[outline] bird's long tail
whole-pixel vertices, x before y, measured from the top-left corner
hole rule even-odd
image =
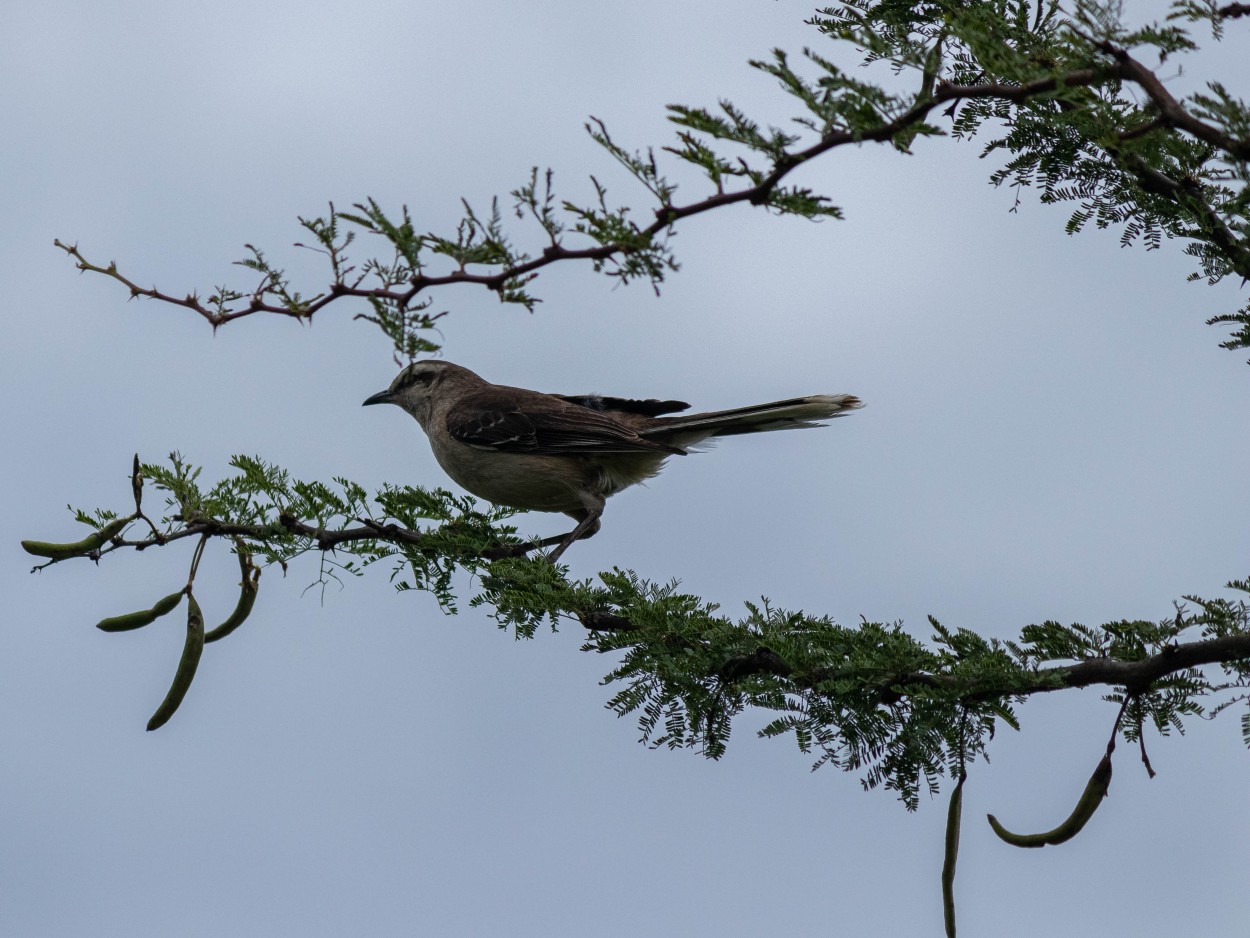
[[[720,411],[680,416],[658,418],[660,424],[641,431],[641,436],[688,445],[706,438],[767,431],[822,426],[824,421],[842,416],[864,405],[857,397],[847,394],[834,395],[814,395]]]

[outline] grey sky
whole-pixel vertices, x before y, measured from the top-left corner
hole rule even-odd
[[[781,123],[792,108],[745,60],[818,42],[802,6],[780,3],[586,5],[303,3],[56,3],[10,5],[0,35],[6,341],[0,347],[9,497],[0,543],[6,618],[1,659],[0,934],[42,936],[937,934],[944,798],[913,813],[830,769],[814,773],[789,741],[758,741],[745,719],[722,762],[638,747],[636,727],[603,709],[608,661],[581,655],[575,628],[516,644],[476,611],[445,618],[426,594],[394,594],[382,570],[319,594],[315,558],[265,575],[253,620],[207,654],[184,708],[157,734],[142,729],[168,684],[182,640],[177,626],[104,636],[92,623],[166,594],[185,578],[188,548],[64,564],[33,577],[18,539],[80,537],[63,505],[125,507],[129,460],[180,450],[216,479],[232,453],[259,453],[305,478],[445,485],[414,422],[397,410],[359,406],[394,375],[389,344],[347,306],[322,312],[310,328],[254,318],[211,332],[192,314],[127,299],[116,283],[76,274],[53,237],[171,292],[251,281],[230,264],[251,241],[320,288],[326,273],[298,250],[296,218],[372,196],[390,208],[406,201],[425,230],[454,226],[462,195],[481,207],[548,165],[568,198],[586,199],[590,172],[642,211],[643,197],[580,128],[593,113],[629,146],[669,143],[665,103],[713,104],[720,95]],[[448,357],[504,384],[682,399],[707,409],[806,393],[853,392],[869,406],[825,430],[731,440],[610,501],[601,534],[566,555],[578,577],[622,565],[736,609],[759,596],[852,623],[861,615],[929,632],[924,616],[1006,638],[1029,622],[1163,617],[1183,593],[1211,594],[1248,572],[1246,354],[1223,351],[1204,318],[1244,303],[1235,286],[1188,284],[1181,248],[1123,251],[1111,234],[1062,235],[1064,213],[989,187],[976,145],[934,140],[908,159],[880,148],[840,152],[805,170],[799,181],[833,197],[849,219],[814,225],[740,208],[684,223],[676,238],[683,267],[658,297],[568,265],[543,274],[535,316],[466,288],[437,295]],[[957,891],[962,935],[1244,935],[1250,804],[1236,715],[1150,744],[1154,781],[1122,750],[1110,799],[1081,838],[1062,848],[1015,852],[993,838],[980,816],[1035,829],[1064,816],[1100,754],[1114,711],[1093,692],[1032,701],[969,780]],[[216,550],[196,584],[210,620],[233,603],[234,559]],[[533,515],[526,530],[562,532],[567,520]]]

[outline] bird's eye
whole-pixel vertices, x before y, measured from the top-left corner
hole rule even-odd
[[[415,372],[409,372],[402,380],[402,387],[424,386],[428,386],[433,383],[434,373],[427,371],[417,371]]]

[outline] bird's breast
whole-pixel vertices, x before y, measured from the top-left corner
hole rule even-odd
[[[528,510],[558,512],[578,511],[586,506],[588,493],[606,498],[627,487],[654,476],[662,466],[665,458],[663,453],[615,454],[608,456],[558,456],[508,453],[464,444],[451,440],[443,445],[432,445],[437,461],[450,478],[469,492],[496,504]]]

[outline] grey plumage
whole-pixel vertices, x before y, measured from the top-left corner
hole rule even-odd
[[[596,534],[606,498],[627,487],[655,476],[671,456],[684,455],[715,437],[773,430],[816,427],[863,405],[852,395],[815,395],[713,412],[671,416],[690,407],[683,401],[637,400],[596,395],[557,395],[491,384],[467,369],[442,360],[422,360],[403,368],[387,390],[369,397],[363,404],[394,403],[412,415],[425,430],[437,461],[448,475],[469,492],[495,503],[523,509],[566,513],[579,522],[550,555],[553,563],[574,540]]]

